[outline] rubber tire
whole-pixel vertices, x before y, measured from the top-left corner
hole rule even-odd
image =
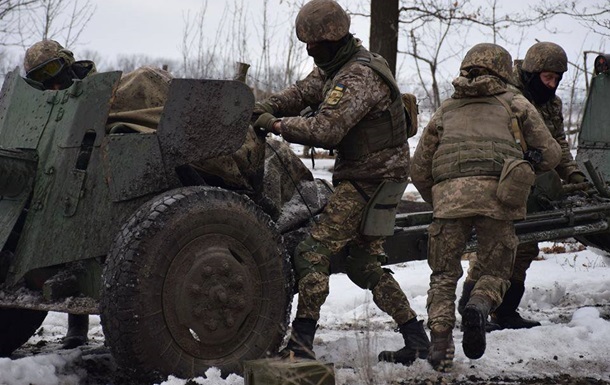
[[[47,315],[47,311],[32,310],[28,309],[6,308],[0,308],[0,357],[9,357],[13,352],[24,344],[36,331],[40,327]]]
[[[271,218],[245,196],[217,188],[196,186],[181,188],[164,194],[141,207],[128,221],[115,239],[104,269],[100,313],[106,342],[119,367],[131,378],[157,379],[172,374],[182,378],[191,378],[202,375],[211,366],[220,368],[223,374],[242,373],[242,361],[262,358],[276,353],[283,340],[289,319],[292,299],[293,275],[290,262]],[[216,301],[211,312],[202,311],[197,301],[206,301],[212,296],[206,287],[211,280],[207,278],[197,281],[198,277],[208,274],[218,279],[222,274],[212,268],[208,261],[218,270],[228,266],[225,279],[228,283],[215,285],[225,295],[218,297],[232,304],[238,303],[249,309],[246,316]],[[228,327],[226,319],[220,322],[220,337],[205,323],[226,311],[232,313],[238,326]],[[190,311],[202,318],[181,323],[181,317],[191,317]],[[241,286],[242,297],[230,297],[236,291],[232,286]],[[220,265],[213,259],[217,252]],[[230,245],[218,248],[218,244]]]

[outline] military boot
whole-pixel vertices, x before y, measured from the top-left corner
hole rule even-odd
[[[313,351],[313,342],[317,326],[316,321],[312,319],[302,318],[296,318],[292,323],[292,330],[291,335],[286,347],[279,352],[279,356],[282,358],[290,358],[292,357],[304,359],[311,359],[315,361],[316,357]]]
[[[430,346],[430,342],[424,329],[422,320],[418,321],[415,318],[398,326],[397,332],[399,330],[403,337],[406,346],[397,351],[382,351],[378,356],[378,360],[387,362],[400,363],[407,366],[413,363],[418,358],[426,359],[428,355],[428,351]]]
[[[504,297],[502,302],[494,312],[491,317],[492,321],[498,324],[503,329],[520,329],[536,327],[541,325],[540,322],[530,320],[522,318],[517,309],[525,291],[524,282],[515,281],[511,280],[511,284]]]
[[[84,344],[88,341],[88,336],[89,316],[86,314],[68,314],[68,331],[62,342],[62,348],[67,349],[71,349],[75,348]]]
[[[443,372],[449,371],[452,367],[454,355],[454,349],[455,351],[451,327],[446,329],[435,330],[431,330],[431,343],[427,360],[436,371]]]
[[[484,354],[486,347],[486,321],[490,311],[491,305],[491,300],[485,296],[477,295],[473,295],[470,299],[464,310],[464,314],[462,318],[462,325],[464,333],[463,338],[462,345],[465,355],[469,358],[474,359],[478,359]]]
[[[469,281],[465,280],[463,286],[462,294],[458,302],[457,309],[459,314],[463,317],[464,309],[470,298],[470,294],[475,285],[476,282]],[[490,332],[503,329],[493,319],[486,322],[486,331]],[[463,324],[461,329],[463,332]]]

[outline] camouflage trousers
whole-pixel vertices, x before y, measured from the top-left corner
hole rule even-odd
[[[298,304],[296,317],[318,320],[320,316],[320,309],[329,293],[330,258],[347,250],[346,269],[348,277],[360,287],[371,290],[375,304],[400,324],[416,317],[416,313],[411,308],[406,296],[389,271],[380,267],[386,258],[383,248],[384,237],[367,237],[362,235],[359,230],[366,201],[362,194],[358,192],[351,182],[345,181],[339,183],[319,219],[313,226],[310,236],[300,243],[296,249],[294,260],[299,292]],[[358,186],[369,196],[375,192],[377,184],[358,182]]]
[[[510,284],[509,280],[512,272],[516,249],[518,242],[512,221],[500,220],[482,216],[464,218],[450,219],[436,218],[428,228],[429,238],[428,262],[431,269],[430,286],[428,293],[427,306],[429,319],[427,324],[431,330],[453,328],[456,320],[455,310],[456,290],[457,283],[463,272],[461,264],[461,258],[467,243],[471,236],[472,228],[476,230],[478,245],[477,263],[480,267],[472,277],[476,282],[470,296],[480,295],[490,299],[492,303],[492,309],[498,306]]]
[[[540,250],[539,251],[538,243],[530,243],[520,244],[517,248],[513,270],[510,281],[525,282],[526,277],[526,273],[532,262],[538,255]],[[476,256],[470,260],[470,264],[467,277],[466,278],[467,281],[474,281],[474,277],[481,275],[481,267],[477,262]]]

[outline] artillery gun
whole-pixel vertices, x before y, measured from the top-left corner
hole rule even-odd
[[[68,89],[57,91],[36,89],[15,70],[4,79],[0,107],[0,356],[8,356],[30,338],[43,321],[48,311],[100,315],[106,342],[119,366],[129,375],[152,378],[173,373],[185,378],[201,375],[212,365],[227,373],[240,371],[243,360],[260,358],[277,351],[284,337],[291,306],[293,281],[290,262],[282,237],[300,226],[293,219],[280,226],[254,200],[253,193],[214,186],[188,166],[194,162],[234,153],[245,141],[254,103],[253,93],[245,84],[235,81],[174,79],[156,132],[114,134],[105,129],[110,107],[121,72],[99,73],[77,81]],[[311,196],[317,199],[317,183]]]
[[[42,323],[48,311],[100,315],[106,343],[120,368],[129,376],[154,379],[171,374],[187,379],[200,375],[213,365],[226,373],[243,371],[243,362],[276,354],[285,336],[294,288],[289,253],[308,227],[311,217],[274,221],[249,193],[215,186],[191,173],[190,162],[233,153],[243,144],[254,102],[251,90],[237,81],[175,79],[157,131],[149,134],[113,134],[106,131],[105,124],[120,72],[100,73],[74,83],[68,90],[43,91],[33,88],[14,71],[5,78],[0,105],[0,355],[7,356],[26,342]],[[610,115],[604,104],[610,95],[610,75],[606,70],[593,78],[584,116],[577,160],[587,164],[592,185],[584,186],[586,191],[547,198],[548,210],[537,212],[516,224],[521,242],[572,237],[606,252],[610,251],[609,229],[610,201],[604,180],[610,175]],[[431,211],[398,214],[395,235],[387,239],[388,264],[426,258],[427,227],[432,220]],[[317,205],[305,203],[312,217],[321,210],[325,188],[315,186]],[[342,271],[340,258],[332,261],[332,272]]]

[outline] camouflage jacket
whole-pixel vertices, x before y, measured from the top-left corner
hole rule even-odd
[[[581,173],[578,166],[571,153],[564,129],[564,120],[562,112],[562,102],[560,98],[555,96],[549,101],[541,105],[536,104],[531,96],[527,91],[522,81],[521,70],[519,66],[514,66],[513,80],[516,87],[534,106],[540,114],[546,126],[551,134],[559,144],[562,150],[562,154],[560,163],[555,169],[559,175],[563,180],[568,181],[571,174],[575,172]]]
[[[355,61],[346,63],[332,78],[326,76],[321,69],[316,68],[305,78],[286,89],[272,96],[267,100],[274,106],[277,116],[286,116],[282,121],[282,136],[289,142],[329,149],[336,148],[349,130],[362,120],[375,119],[388,109],[391,103],[390,89],[383,79],[369,67]],[[349,180],[377,182],[384,179],[407,180],[409,165],[409,148],[406,144],[398,147],[388,148],[367,155],[355,160],[342,159],[341,154],[337,155],[333,175],[333,181]],[[308,106],[313,107],[316,112],[312,117],[299,116],[300,112]]]
[[[434,216],[438,218],[457,218],[481,215],[502,220],[522,219],[525,214],[525,206],[521,208],[510,208],[502,204],[496,197],[498,177],[490,176],[470,176],[444,180],[434,185],[432,174],[433,159],[443,133],[441,109],[438,109],[423,132],[413,157],[411,165],[411,176],[414,184],[421,194],[424,200],[433,204]],[[530,146],[541,150],[543,159],[536,167],[540,171],[553,169],[559,162],[562,149],[549,133],[535,108],[521,94],[515,94],[510,104],[511,109],[518,119],[524,139]],[[456,91],[451,98],[467,98],[500,94],[507,91],[506,84],[494,76],[482,76],[472,80],[460,76],[452,82]]]

